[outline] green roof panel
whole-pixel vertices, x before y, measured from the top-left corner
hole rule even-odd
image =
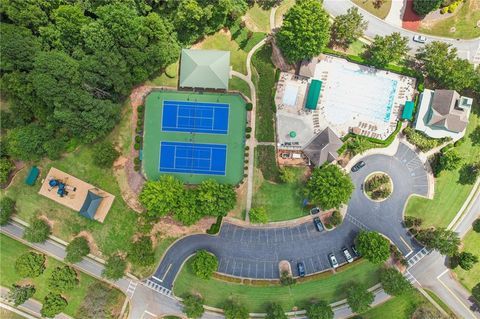
[[[308,109],[312,110],[316,109],[322,85],[322,82],[319,80],[314,80],[316,79],[312,80],[310,84],[305,107]]]
[[[230,51],[208,50],[203,50],[183,49],[181,55],[180,76],[179,87],[198,88],[221,89],[227,90],[228,86],[230,69]]]

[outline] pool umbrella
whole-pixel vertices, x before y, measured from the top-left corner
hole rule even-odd
[[[295,138],[296,136],[296,132],[295,131],[291,131],[289,134],[289,135],[291,138]]]

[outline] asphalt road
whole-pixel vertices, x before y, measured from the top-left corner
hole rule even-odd
[[[401,143],[395,156],[373,155],[365,157],[366,166],[356,173],[352,173],[352,179],[356,187],[349,205],[345,220],[340,226],[331,231],[318,232],[311,221],[298,225],[277,228],[259,227],[242,227],[228,223],[224,223],[218,236],[200,234],[185,237],[178,241],[168,250],[151,280],[164,287],[171,289],[174,281],[185,260],[198,250],[205,249],[216,255],[219,260],[219,272],[234,276],[263,279],[279,278],[278,264],[282,260],[289,260],[295,276],[298,276],[297,263],[302,262],[305,266],[306,273],[311,274],[331,268],[327,255],[333,252],[340,264],[346,261],[341,251],[343,247],[350,248],[358,232],[363,229],[379,231],[389,237],[406,256],[422,249],[402,226],[402,211],[407,198],[413,194],[426,195],[428,190],[426,174],[422,163],[413,151]],[[380,203],[369,201],[360,187],[366,176],[375,171],[383,171],[391,176],[394,186],[393,194],[386,200]]]
[[[409,39],[409,46],[411,49],[411,53],[415,53],[417,49],[425,45],[413,41],[412,38],[418,32],[414,32],[395,26],[391,25],[366,11],[361,8],[358,8],[368,23],[368,27],[364,34],[372,39],[377,35],[383,36],[388,35],[394,32],[398,32]],[[480,63],[480,40],[479,38],[471,40],[461,40],[425,35],[427,38],[427,43],[433,41],[440,41],[448,43],[457,48],[459,56],[467,59],[471,62],[476,64]],[[345,14],[350,7],[355,6],[350,0],[324,0],[323,3],[325,10],[334,16]]]

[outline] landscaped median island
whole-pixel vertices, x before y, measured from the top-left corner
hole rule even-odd
[[[382,172],[376,172],[366,177],[364,184],[364,189],[366,196],[375,201],[383,201],[389,197],[393,190],[393,184],[390,177],[386,174]]]

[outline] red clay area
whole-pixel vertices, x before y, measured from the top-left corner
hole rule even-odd
[[[416,31],[419,29],[423,17],[416,14],[413,9],[413,0],[407,0],[407,4],[405,10],[402,21],[402,27],[409,30]]]

